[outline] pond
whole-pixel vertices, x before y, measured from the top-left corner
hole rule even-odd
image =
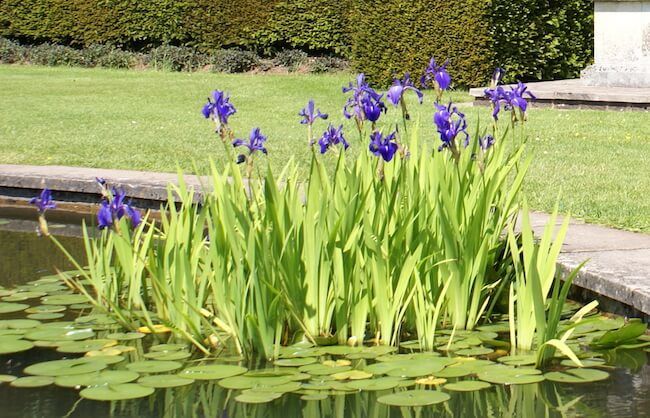
[[[243,403],[235,399],[243,392],[239,389],[226,389],[221,386],[246,387],[244,379],[231,379],[228,384],[211,380],[200,380],[174,388],[156,388],[148,397],[122,401],[97,401],[79,397],[79,388],[49,384],[43,387],[25,388],[12,387],[9,383],[0,383],[1,416],[6,417],[48,417],[52,416],[87,417],[275,417],[369,417],[373,418],[446,416],[453,417],[522,417],[545,416],[630,417],[647,417],[650,410],[650,368],[647,364],[647,352],[641,349],[619,349],[604,353],[603,358],[611,368],[603,367],[609,374],[609,378],[597,382],[578,384],[559,383],[546,380],[538,383],[517,385],[492,384],[481,390],[468,392],[444,390],[448,400],[425,407],[396,407],[381,403],[376,400],[398,390],[389,384],[385,390],[352,390],[348,387],[332,385],[328,375],[319,382],[328,389],[329,396],[312,395],[312,400],[300,399],[307,393],[287,393],[270,402],[261,404]],[[38,224],[32,221],[0,218],[0,287],[11,289],[53,274],[56,268],[63,270],[72,268],[50,241],[39,237],[34,232]],[[22,352],[0,355],[0,375],[25,376],[24,369],[31,365],[50,360],[79,358],[84,354],[58,353],[54,347],[35,347]],[[156,351],[150,347],[163,343],[148,336],[142,339],[120,340],[119,344],[131,363],[144,359],[143,353]],[[54,224],[49,227],[72,254],[80,257],[83,252],[78,227]],[[332,359],[334,367],[356,366],[361,362],[374,363],[372,356],[352,356],[343,350],[336,356],[335,351],[317,353],[320,364]],[[39,320],[44,324],[65,320],[74,321],[77,316],[90,314],[86,307],[66,308],[63,317]],[[100,339],[116,331],[109,326],[102,329],[96,320],[92,326]],[[27,332],[20,327],[0,326],[4,339],[13,334]],[[25,318],[26,312],[0,313],[0,320]],[[168,373],[153,375],[161,377],[155,386],[174,384]],[[167,347],[167,359],[180,358],[178,350]],[[419,384],[416,388],[443,393],[439,388]],[[302,378],[290,377],[283,384],[290,386]],[[39,304],[37,298],[21,302],[33,307]],[[434,363],[445,357],[445,352],[427,360]],[[414,381],[404,380],[402,385],[413,389]],[[313,390],[319,383],[313,376],[309,382]],[[54,277],[39,283],[56,283]],[[447,382],[452,383],[457,379],[450,375]],[[112,370],[125,370],[117,364]],[[134,347],[130,352],[123,347]],[[285,376],[296,376],[288,372]]]

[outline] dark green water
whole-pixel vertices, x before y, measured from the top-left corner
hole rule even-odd
[[[75,390],[52,386],[34,389],[13,388],[6,384],[0,384],[0,417],[171,417],[241,417],[278,418],[305,417],[314,418],[337,417],[370,418],[467,417],[650,417],[650,368],[647,364],[647,353],[642,350],[628,350],[609,353],[609,360],[618,367],[610,371],[610,379],[600,382],[581,385],[560,384],[549,382],[518,386],[495,386],[483,391],[468,393],[452,393],[449,401],[432,407],[414,408],[397,408],[378,404],[375,399],[384,392],[367,392],[335,396],[323,401],[301,401],[298,395],[286,395],[271,403],[259,405],[242,404],[234,401],[235,392],[220,388],[215,382],[199,383],[176,389],[159,389],[149,398],[143,400],[115,402],[98,402],[81,399]],[[0,220],[0,284],[8,287],[28,281],[53,272],[53,268],[70,269],[64,256],[46,239],[36,236],[36,222]],[[61,358],[61,354],[50,349],[36,348],[22,354],[0,355],[0,373],[21,376],[24,367],[37,362]],[[58,237],[73,254],[80,257],[82,253],[77,227],[55,226],[52,231],[62,236]]]

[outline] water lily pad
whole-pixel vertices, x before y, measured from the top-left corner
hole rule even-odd
[[[191,353],[187,351],[157,351],[144,354],[144,357],[148,359],[161,360],[169,361],[176,360],[180,360],[188,358],[191,356]]]
[[[299,357],[295,358],[291,358],[279,359],[273,362],[276,366],[291,367],[298,367],[315,363],[318,359],[311,357]]]
[[[79,310],[92,309],[93,307],[93,305],[88,303],[77,303],[79,304],[75,304],[69,305],[69,308],[75,310]]]
[[[335,373],[330,376],[337,380],[356,380],[367,379],[372,378],[373,374],[365,371],[359,370],[351,370],[343,372]]]
[[[162,324],[155,324],[150,327],[148,326],[143,326],[138,328],[138,331],[142,333],[149,334],[155,334],[168,333],[172,331],[171,328],[168,327]]]
[[[243,376],[239,375],[239,376],[228,377],[219,381],[219,385],[227,389],[249,389],[261,387],[267,387],[281,385],[292,381],[286,376],[263,377],[247,376]]]
[[[70,305],[87,302],[87,299],[85,295],[71,293],[71,294],[50,295],[42,298],[40,302],[44,305]]]
[[[503,356],[497,359],[498,362],[513,366],[521,366],[534,365],[536,362],[536,356],[531,354],[525,354],[523,355],[511,355]]]
[[[135,372],[126,370],[105,370],[99,372],[80,375],[62,376],[55,377],[54,383],[58,386],[65,387],[90,386],[95,386],[111,384],[117,384],[128,383],[138,379],[139,374]]]
[[[280,385],[268,386],[259,386],[254,388],[255,391],[261,392],[265,392],[284,393],[296,392],[300,390],[302,386],[299,382],[292,381]]]
[[[273,401],[281,397],[284,393],[262,392],[250,391],[246,391],[236,397],[235,396],[235,400],[242,403],[250,403],[254,404],[265,403]]]
[[[380,391],[392,389],[398,387],[405,380],[401,378],[391,377],[380,377],[378,378],[368,379],[351,381],[346,383],[347,386],[358,390],[371,391]]]
[[[129,332],[125,333],[121,332],[116,332],[118,333],[111,333],[107,335],[106,334],[106,338],[112,339],[120,341],[126,341],[140,339],[146,336],[145,335],[144,333],[134,332]]]
[[[359,351],[351,353],[345,355],[345,357],[352,360],[355,359],[372,359],[376,358],[380,356],[385,356],[394,352],[397,351],[397,348],[392,346],[380,345],[381,346],[364,347]]]
[[[476,391],[484,389],[491,387],[491,384],[483,381],[477,381],[466,380],[453,383],[449,383],[444,386],[445,389],[451,391],[458,391],[465,392]]]
[[[25,351],[29,350],[35,346],[32,342],[19,339],[0,337],[0,355],[13,353]]]
[[[51,341],[74,341],[87,339],[92,337],[96,334],[93,330],[88,328],[84,329],[78,329],[71,327],[65,327],[61,328],[55,327],[48,328],[40,327],[37,329],[29,332],[25,334],[25,338],[32,340]]]
[[[151,346],[149,350],[150,352],[167,351],[176,351],[183,350],[187,349],[187,345],[183,344],[160,344],[152,346]]]
[[[91,356],[89,356],[90,351],[89,353],[86,353],[86,359],[91,360],[99,361],[108,365],[116,364],[121,362],[125,360],[125,357],[118,355],[106,355],[105,353]]]
[[[64,353],[85,353],[89,351],[98,350],[116,345],[118,341],[109,339],[96,339],[94,340],[90,340],[67,342],[62,344],[58,346],[57,351]]]
[[[25,368],[24,372],[31,375],[46,376],[62,376],[84,374],[102,370],[107,367],[107,363],[97,360],[82,358],[78,359],[72,359],[48,361],[34,364]]]
[[[492,366],[486,368],[477,374],[478,378],[484,381],[497,384],[511,385],[518,384],[526,384],[537,383],[545,379],[539,370],[535,369],[508,367],[510,366]]]
[[[140,373],[158,373],[167,372],[179,369],[182,367],[182,363],[173,361],[144,360],[146,361],[138,361],[127,364],[126,367],[128,369]]]
[[[18,378],[12,381],[10,385],[14,387],[25,388],[31,388],[42,387],[50,385],[54,382],[54,378],[47,376],[30,376]]]
[[[190,367],[178,373],[179,377],[188,377],[197,380],[216,380],[238,375],[245,373],[247,369],[243,367],[233,365],[215,364],[208,365],[203,365]]]
[[[609,373],[601,370],[582,368],[573,368],[562,371],[549,372],[544,375],[547,380],[563,383],[586,383],[604,380],[609,377]]]
[[[606,360],[595,358],[590,359],[581,359],[581,363],[583,364],[583,367],[607,367],[607,368],[611,367],[604,361]],[[569,359],[565,359],[560,362],[560,365],[570,367],[576,367],[576,365],[573,361]]]
[[[447,382],[447,379],[443,378],[439,378],[434,376],[430,376],[426,377],[420,378],[415,381],[415,383],[419,385],[432,386],[436,386],[441,385]]]
[[[315,393],[311,394],[306,394],[302,395],[300,399],[304,401],[318,401],[325,400],[329,398],[329,395],[326,393]]]
[[[434,374],[443,370],[446,364],[445,362],[438,362],[417,360],[419,361],[405,362],[399,362],[399,366],[388,371],[385,375],[396,377],[411,378],[425,376]],[[443,360],[447,360],[452,361],[449,359],[440,359]]]
[[[406,391],[400,392],[382,396],[377,398],[377,402],[384,404],[393,406],[408,407],[426,406],[444,402],[450,399],[449,395],[442,392],[430,390],[410,390]]]
[[[8,383],[13,381],[17,379],[17,377],[12,375],[4,374],[0,374],[0,383]]]
[[[87,399],[103,401],[112,401],[132,399],[140,398],[149,396],[154,392],[154,388],[144,386],[139,384],[129,383],[123,384],[103,385],[101,386],[91,387],[84,389],[80,392],[80,396]]]
[[[35,320],[49,320],[58,319],[64,317],[64,314],[60,313],[50,313],[44,312],[42,313],[33,313],[26,316],[27,318]]]
[[[457,356],[458,355],[469,356],[477,356],[489,354],[493,352],[494,352],[494,350],[490,348],[484,347],[473,347],[471,348],[463,349],[456,351]]]
[[[334,366],[323,364],[310,364],[308,365],[302,366],[298,369],[302,372],[317,376],[328,375],[328,376],[333,374],[347,371],[353,368],[350,366]]]
[[[3,297],[2,300],[8,302],[16,302],[45,296],[47,293],[43,292],[31,291],[25,291],[23,292],[18,292],[11,295]]]
[[[155,388],[168,388],[184,386],[194,383],[194,380],[186,377],[180,377],[176,375],[163,374],[154,375],[141,377],[138,381],[139,385]]]
[[[6,302],[0,302],[0,314],[5,313],[9,313],[22,311],[30,307],[28,306],[30,305],[25,304]]]
[[[467,376],[474,373],[473,369],[466,365],[454,365],[443,368],[444,369],[434,374],[436,377],[451,378],[462,377]]]

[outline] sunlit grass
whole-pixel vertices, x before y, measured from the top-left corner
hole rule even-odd
[[[174,172],[178,166],[189,173],[195,161],[199,170],[207,172],[209,156],[221,161],[224,153],[211,131],[211,126],[200,114],[200,109],[210,91],[217,88],[229,91],[239,111],[231,120],[238,137],[246,137],[252,127],[259,126],[268,137],[269,162],[277,173],[292,156],[307,170],[310,153],[305,145],[307,137],[296,113],[312,98],[321,110],[330,114],[330,121],[336,124],[345,123],[353,153],[366,148],[366,143],[360,144],[351,123],[345,121],[340,110],[346,99],[339,88],[352,79],[352,75],[229,75],[205,73],[178,73],[14,66],[2,65],[0,69],[0,163],[85,166]],[[560,211],[594,222],[650,233],[650,115],[646,112],[619,112],[615,111],[532,109],[526,129],[531,151],[536,154],[524,189],[532,208],[550,212],[560,194]],[[419,122],[422,135],[436,141],[432,124],[432,96],[427,95],[424,106],[416,106],[412,97],[410,108],[413,119]],[[462,107],[472,127],[480,114],[482,127],[489,123],[489,113],[485,108]],[[455,101],[468,102],[470,97],[460,91],[451,95]],[[399,121],[399,112],[391,109],[386,120]],[[322,131],[327,126],[322,122],[315,130]]]

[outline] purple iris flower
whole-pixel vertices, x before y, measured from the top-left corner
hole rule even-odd
[[[494,120],[498,120],[498,115],[501,109],[501,103],[507,103],[509,94],[500,86],[484,90],[485,97],[489,99],[492,104],[493,111],[492,115]]]
[[[352,92],[352,96],[348,98],[343,110],[344,115],[348,120],[355,116],[358,121],[369,120],[372,122],[376,122],[380,116],[382,111],[386,112],[386,107],[382,100],[383,94],[379,94],[375,90],[371,88],[365,80],[364,74],[358,74],[355,86],[351,81],[348,87],[342,87],[343,93]]]
[[[232,142],[233,147],[244,146],[249,149],[249,154],[251,154],[255,151],[260,151],[265,154],[267,154],[267,150],[264,146],[264,143],[268,138],[260,132],[260,128],[254,128],[249,135],[249,139],[248,143],[241,139],[237,139]]]
[[[212,98],[208,98],[208,103],[206,103],[202,109],[202,113],[205,118],[213,118],[214,120],[219,122],[220,126],[227,125],[229,117],[236,113],[236,109],[230,101],[229,96],[224,92],[216,89],[212,94]]]
[[[364,118],[372,122],[376,122],[381,115],[382,111],[386,112],[386,107],[382,101],[373,97],[368,94],[362,97],[360,101],[361,108],[363,112]],[[381,94],[379,97],[381,98]]]
[[[531,92],[527,91],[527,87],[523,82],[518,82],[517,87],[511,87],[511,91],[508,94],[508,99],[507,104],[513,109],[518,108],[524,113],[526,112],[528,104],[526,100],[523,96],[527,94],[530,99],[535,100],[536,98]]]
[[[426,87],[428,87],[432,81],[440,90],[446,90],[450,87],[451,83],[451,77],[447,71],[446,68],[449,62],[448,60],[443,64],[439,66],[436,63],[435,58],[432,57],[426,70],[424,75],[421,78],[421,84]]]
[[[35,205],[37,208],[40,215],[44,214],[48,209],[52,209],[56,208],[56,204],[53,202],[52,197],[51,191],[45,187],[41,192],[39,197],[35,197],[30,200],[29,203]]]
[[[345,150],[350,147],[343,134],[343,125],[341,125],[336,129],[331,123],[318,142],[320,146],[320,151],[323,155],[329,148],[338,144],[342,144]]]
[[[141,222],[141,215],[139,211],[131,206],[129,203],[125,203],[126,197],[125,191],[121,189],[112,188],[111,196],[110,199],[103,200],[97,215],[97,220],[99,229],[103,229],[111,226],[118,220],[126,216],[130,219],[132,227],[137,227]]]
[[[489,134],[479,138],[479,145],[482,150],[485,151],[487,150],[494,145],[495,141],[495,140],[493,136]]]
[[[387,162],[391,161],[394,155],[398,151],[398,146],[394,139],[396,135],[396,132],[391,133],[391,134],[384,137],[380,132],[376,131],[371,134],[371,140],[369,146],[369,150],[376,156],[380,156]]]
[[[410,74],[406,73],[403,81],[398,79],[394,79],[393,86],[389,90],[387,94],[387,98],[393,105],[397,106],[401,100],[406,90],[410,90],[414,92],[417,96],[421,105],[423,101],[423,93],[419,89],[415,88],[413,83],[410,78]]]
[[[463,134],[466,137],[463,143],[465,147],[469,145],[469,135],[466,130],[467,124],[464,118],[464,114],[458,111],[457,107],[453,106],[451,102],[447,106],[435,104],[437,111],[434,115],[434,121],[437,127],[437,131],[443,144],[439,147],[439,151],[445,148],[455,148],[455,139],[459,134]]]
[[[319,118],[325,120],[328,118],[328,114],[321,113],[319,109],[317,111],[315,108],[314,100],[310,100],[305,108],[300,111],[299,116],[302,116],[303,118],[300,123],[302,124],[311,125]]]

